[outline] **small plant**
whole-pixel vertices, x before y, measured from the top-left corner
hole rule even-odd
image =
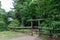
[[[7,29],[6,28],[6,23],[4,21],[0,21],[0,31]]]
[[[19,26],[19,22],[16,20],[12,21],[8,26],[9,27],[18,27]]]

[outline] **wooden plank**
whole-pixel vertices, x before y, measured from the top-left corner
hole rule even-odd
[[[28,28],[32,28],[32,26],[28,27],[8,27],[11,28],[21,28],[19,29],[23,28],[22,29]],[[38,28],[40,28],[39,26]]]
[[[31,19],[29,20],[27,21],[36,21],[45,20],[43,19]]]
[[[12,28],[23,29],[33,29],[30,27],[10,27],[8,28]],[[38,29],[43,30],[41,29],[45,30],[49,30],[56,31],[60,31],[60,30],[56,29],[58,30],[55,29],[53,30],[49,28],[44,28],[38,27]]]

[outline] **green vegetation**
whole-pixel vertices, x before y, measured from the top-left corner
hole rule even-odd
[[[9,27],[18,27],[19,26],[19,22],[17,20],[13,20],[8,26]]]
[[[14,0],[15,4],[14,5],[15,9],[15,13],[19,14],[20,16],[19,15],[20,19],[19,19],[17,16],[18,20],[22,20],[24,21],[24,25],[29,25],[29,22],[26,20],[33,19],[44,19],[44,20],[41,24],[42,30],[44,30],[44,32],[42,32],[50,36],[59,35],[54,33],[59,33],[60,35],[59,29],[60,31],[60,4],[59,0],[16,0],[18,1]]]
[[[2,29],[2,30],[6,30],[7,28],[9,28],[9,27],[20,27],[21,24],[23,23],[26,26],[27,25],[27,26],[30,25],[30,22],[28,22],[29,19],[44,19],[43,21],[41,21],[41,28],[43,32],[42,33],[46,34],[46,35],[48,35],[48,36],[52,36],[52,37],[60,37],[60,0],[14,0],[14,11],[5,12],[5,10],[0,7],[0,29]],[[13,19],[13,21],[6,20],[10,17]],[[35,23],[35,22],[34,22]],[[36,24],[35,25],[36,25]]]
[[[30,34],[30,30],[26,30],[24,28],[22,31],[22,28],[19,32],[9,31],[0,31],[0,38],[10,38],[15,37],[19,37],[23,35],[28,34],[29,35]],[[25,32],[24,33],[24,31],[25,31]]]
[[[16,34],[20,35],[18,33],[9,31],[3,31],[1,32],[0,33],[0,38],[4,38],[11,37],[16,37],[18,35]]]

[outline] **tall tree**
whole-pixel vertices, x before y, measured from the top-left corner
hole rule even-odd
[[[4,9],[1,8],[1,0],[0,3],[0,28],[2,29],[6,28],[7,24],[7,14]]]
[[[52,32],[54,32],[52,30],[57,29],[55,30],[59,29],[60,29],[60,27],[56,25],[60,25],[59,22],[60,24],[60,0],[29,0],[31,1],[27,0],[22,1],[24,0],[18,0],[16,3],[16,5],[14,5],[15,9],[15,11],[19,10],[21,13],[21,17],[22,15],[21,19],[22,17],[26,24],[28,22],[25,22],[29,19],[36,19],[40,18],[38,19],[43,18],[45,20],[42,24],[42,27],[46,28],[51,29]],[[46,31],[44,31],[48,33],[50,32]],[[15,1],[16,1],[17,0],[15,0]],[[43,27],[43,25],[44,25],[44,26]],[[55,31],[55,32],[56,32],[57,31]]]

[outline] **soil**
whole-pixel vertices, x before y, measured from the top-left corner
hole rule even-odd
[[[32,36],[28,35],[24,35],[22,36],[10,38],[1,38],[0,40],[41,40],[43,39],[39,38],[35,35]]]

